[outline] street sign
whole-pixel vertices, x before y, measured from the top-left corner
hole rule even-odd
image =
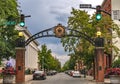
[[[16,22],[14,21],[9,21],[5,23],[7,24],[6,25],[10,26],[11,25],[16,25]]]
[[[80,4],[80,8],[92,8],[92,5],[90,4]]]

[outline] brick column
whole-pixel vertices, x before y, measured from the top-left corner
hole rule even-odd
[[[98,64],[97,55],[97,51],[96,53],[97,50],[95,48],[95,52],[94,63],[94,72],[95,70],[94,75],[95,80],[98,80],[98,69],[97,71],[98,67],[97,69]]]
[[[24,84],[25,82],[25,48],[21,47],[17,47],[16,50],[16,84]]]
[[[95,65],[96,71],[96,81],[99,82],[104,82],[104,47],[96,47],[96,67]]]

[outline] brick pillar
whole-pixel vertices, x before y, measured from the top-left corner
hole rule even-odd
[[[97,80],[98,80],[98,63],[97,54],[97,50],[95,48],[95,52],[94,63],[94,72],[95,70],[94,75],[94,79]]]
[[[25,48],[21,47],[17,47],[16,50],[16,84],[24,84],[25,82]]]
[[[104,82],[104,48],[102,47],[96,47],[96,81],[99,82]]]

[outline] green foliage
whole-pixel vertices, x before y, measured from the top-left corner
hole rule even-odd
[[[69,66],[67,65],[69,65],[69,61],[66,61],[63,67],[62,66],[62,71],[64,71],[69,70]]]
[[[6,18],[10,15],[12,15],[16,17],[18,16],[18,12],[17,7],[18,7],[17,2],[16,0],[0,0],[0,18],[5,19]]]
[[[72,35],[76,35],[80,37],[68,37],[62,38],[62,41],[61,41],[64,47],[65,51],[74,52],[75,55],[78,55],[75,52],[76,49],[78,49],[77,51],[81,53],[78,56],[85,62],[83,63],[89,67],[91,67],[90,63],[91,64],[92,64],[94,57],[94,46],[90,43],[88,37],[87,39],[83,36],[87,35],[91,40],[95,40],[93,39],[96,38],[96,33],[98,30],[98,29],[102,32],[102,36],[105,40],[105,52],[109,54],[111,53],[110,49],[113,48],[115,50],[116,54],[118,53],[119,49],[115,45],[110,42],[112,39],[113,38],[120,37],[120,28],[115,24],[113,22],[109,16],[103,16],[101,20],[97,21],[96,20],[95,13],[91,18],[87,13],[87,12],[77,9],[75,9],[73,8],[71,13],[71,17],[70,15],[68,22],[68,27],[72,29],[74,29],[80,32],[82,32],[80,33],[78,33],[71,31],[70,34]],[[114,35],[111,34],[113,30],[115,32],[117,33]],[[72,57],[70,60],[73,59]],[[81,49],[78,48],[81,47]],[[69,63],[68,66],[70,66]],[[82,33],[84,33],[82,34],[81,33]]]
[[[0,55],[0,63],[3,58],[9,59],[7,58],[12,57],[14,58],[15,56],[15,41],[18,36],[18,32],[19,31],[15,30],[15,25],[7,25],[8,23],[6,22],[10,21],[14,21],[15,19],[17,25],[17,20],[19,19],[16,19],[18,16],[17,4],[16,0],[0,0],[0,52],[1,50]]]
[[[50,49],[48,50],[46,45],[45,44],[41,46],[41,49],[38,53],[38,61],[39,65],[43,66],[40,68],[43,69],[43,68],[49,70],[55,70],[59,71],[61,68],[61,64],[58,59],[54,58],[51,53],[51,50]]]
[[[112,67],[115,68],[120,68],[120,58],[116,60],[112,63]]]

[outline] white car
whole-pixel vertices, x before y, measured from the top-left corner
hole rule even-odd
[[[73,77],[80,77],[80,72],[78,71],[74,71],[73,73]]]

